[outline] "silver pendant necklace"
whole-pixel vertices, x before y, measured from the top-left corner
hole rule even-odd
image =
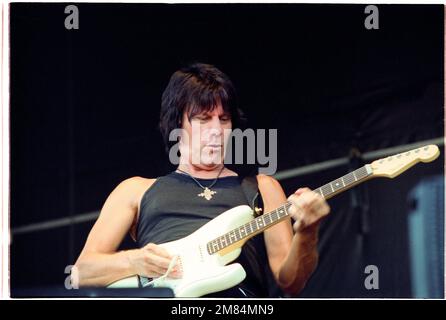
[[[204,191],[200,193],[196,196],[202,197],[209,201],[210,200],[212,199],[213,195],[217,193],[217,192],[212,190],[211,188],[215,185],[218,179],[224,168],[224,165],[222,168],[215,179],[211,184],[210,186],[204,186],[195,178],[190,174],[187,172],[180,169],[178,169],[176,170],[186,174],[194,180],[203,190]]]

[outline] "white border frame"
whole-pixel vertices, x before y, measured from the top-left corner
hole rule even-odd
[[[15,1],[1,2],[1,32],[0,36],[1,44],[1,85],[0,89],[1,103],[1,117],[0,126],[1,142],[2,146],[1,150],[0,171],[2,192],[0,200],[1,209],[0,222],[0,299],[10,299],[10,283],[9,270],[10,264],[9,247],[11,239],[10,234],[10,214],[9,210],[10,206],[10,138],[9,134],[10,112],[10,98],[9,93],[10,85],[9,81],[10,65],[10,50],[9,41],[10,3],[29,2],[45,2],[29,0],[30,1]],[[386,1],[380,0],[376,1],[340,0],[322,0],[312,4],[328,4],[328,3],[341,4],[438,4],[444,5],[444,0],[432,0],[422,1],[400,0]],[[183,3],[242,3],[250,3],[254,4],[267,3],[311,3],[311,1],[281,1],[277,2],[273,1],[257,0],[223,0],[212,1],[208,0],[203,2],[198,0],[180,1],[171,0],[167,1],[145,0],[144,3],[168,3],[172,4]],[[69,2],[74,4],[79,3],[140,3],[137,1],[115,0],[96,1],[81,0],[81,1]],[[56,0],[52,2],[68,2],[65,0]],[[445,31],[446,29],[446,5],[445,8]],[[446,95],[444,95],[444,106],[446,106]],[[446,263],[446,241],[445,243],[445,265]],[[446,93],[446,80],[443,87]],[[446,50],[443,57],[446,62]],[[351,300],[349,299],[334,299],[337,300]],[[444,39],[446,49],[446,36]],[[446,64],[444,71],[446,75]],[[446,296],[446,285],[445,287],[445,298]],[[409,300],[416,300],[411,297]],[[446,282],[446,272],[445,274],[445,284]],[[369,299],[372,300],[381,300],[379,299]]]
[[[10,241],[9,224],[10,175],[9,167],[10,169],[9,156],[10,153],[9,124],[9,47],[9,3],[1,3],[1,28],[2,32],[1,37],[1,80],[1,123],[0,127],[1,135],[1,167],[0,171],[2,187],[1,202],[1,217],[0,228],[1,234],[0,259],[1,263],[0,268],[0,298],[9,298],[10,294],[9,285],[9,245]]]

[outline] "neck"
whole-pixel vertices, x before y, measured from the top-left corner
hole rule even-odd
[[[228,174],[224,171],[228,170],[224,168],[224,164],[221,164],[214,167],[209,167],[209,168],[197,166],[190,164],[181,163],[177,168],[183,171],[184,171],[197,178],[209,179],[214,178],[221,172],[220,176]]]

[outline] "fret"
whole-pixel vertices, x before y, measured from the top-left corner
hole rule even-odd
[[[321,187],[317,189],[321,191],[320,192],[321,196],[325,197],[326,195],[326,193],[325,195],[322,187]]]
[[[348,181],[346,182],[345,178],[344,177],[344,176],[340,178],[341,181],[344,187],[349,185]]]
[[[278,214],[276,210],[273,210],[270,214],[273,221],[278,221],[279,219],[279,218]],[[275,213],[275,218],[274,216]]]
[[[357,179],[356,175],[354,170],[353,172],[350,173],[353,175],[355,181],[358,181],[358,177]]]
[[[256,224],[256,230],[260,229],[258,222],[257,218],[256,220],[255,218],[254,221]]]
[[[313,191],[321,195],[322,196],[324,196],[322,191],[321,187]]]
[[[279,207],[280,208],[276,209],[278,213],[279,219],[286,216],[286,214],[283,208]]]
[[[240,227],[239,228],[240,233],[242,236],[243,239],[245,237],[247,233],[246,232],[245,226],[242,226]]]
[[[355,179],[352,173],[350,173],[346,175],[341,178],[344,183],[345,187],[347,185],[350,185],[354,183],[355,181]]]
[[[229,245],[233,244],[232,243],[230,235],[229,237],[229,232],[228,232],[226,233],[225,234],[226,243]]]
[[[222,238],[223,248],[225,248],[229,246],[229,243],[228,243],[225,235],[223,235]]]
[[[325,184],[325,185],[321,187],[321,189],[323,193],[323,195],[324,197],[331,194],[332,192],[331,186],[329,184]]]
[[[234,233],[236,237],[236,241],[240,240],[241,238],[241,236],[239,232],[239,229],[238,228],[234,230]]]
[[[356,176],[358,180],[361,180],[363,177],[363,171],[360,169],[362,168],[358,169],[354,171]]]
[[[264,224],[262,217],[261,216],[257,218],[256,217],[257,222],[257,226],[258,225],[260,230],[263,228]]]
[[[288,210],[291,205],[292,204],[288,202],[283,206],[285,211],[285,212],[287,216],[289,215]]]
[[[335,180],[330,183],[332,187],[333,191],[336,191],[342,188],[343,188],[343,184],[340,179],[337,179]]]
[[[234,230],[230,231],[229,235],[231,242],[231,244],[235,242],[234,240],[235,234],[234,235]]]
[[[286,217],[287,216],[289,215],[288,210],[290,205],[291,207],[291,203],[288,203],[288,202],[282,206]]]
[[[227,232],[224,236],[227,244],[228,245],[232,244],[231,239],[230,241],[229,235]]]
[[[258,229],[255,218],[254,220],[251,221],[250,224],[252,231],[253,232],[257,231]]]
[[[244,231],[245,229],[244,234],[246,238],[248,236],[252,233],[248,230],[248,226],[246,223],[243,228]]]
[[[251,234],[253,231],[251,227],[251,224],[249,223],[245,225],[245,229],[247,229],[247,232],[249,234]],[[247,227],[248,228],[250,229],[248,231]]]
[[[277,210],[274,210],[273,212],[275,215],[276,216],[275,221],[279,221],[280,219],[280,218],[279,214]]]
[[[354,171],[356,175],[358,178],[358,180],[360,180],[368,176],[368,174],[367,170],[365,166],[362,167]]]
[[[267,226],[268,225],[272,223],[271,216],[269,214],[265,214],[263,218]],[[268,219],[268,221],[265,220]]]
[[[271,221],[272,224],[273,222],[277,220],[275,219],[273,213],[275,212],[270,212],[268,213],[267,214],[267,215]]]

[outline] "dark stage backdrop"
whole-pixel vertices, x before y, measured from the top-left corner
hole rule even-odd
[[[278,128],[278,170],[289,169],[348,155],[353,147],[365,152],[443,136],[443,7],[439,5],[379,5],[379,30],[367,30],[364,26],[364,5],[185,5],[79,4],[79,30],[65,30],[65,4],[31,4],[13,3],[11,9],[11,229],[35,223],[68,217],[99,210],[108,195],[119,182],[131,176],[157,177],[172,169],[164,152],[157,126],[161,95],[171,74],[184,64],[195,61],[214,64],[230,76],[238,91],[241,106],[247,115],[250,128]],[[393,181],[377,180],[330,200],[332,214],[321,230],[321,254],[319,267],[302,293],[301,297],[408,297],[412,295],[410,274],[407,223],[407,194],[422,178],[443,174],[443,157],[434,163],[416,167]],[[11,288],[61,285],[66,277],[65,266],[73,264],[83,245],[93,221],[13,236],[11,246]],[[288,194],[301,186],[317,187],[347,172],[349,168],[339,167],[319,173],[281,181]],[[364,267],[369,264],[377,265],[380,271],[380,289],[367,291],[364,286]],[[359,199],[360,207],[355,209],[354,199]],[[132,246],[127,238],[123,247]]]

